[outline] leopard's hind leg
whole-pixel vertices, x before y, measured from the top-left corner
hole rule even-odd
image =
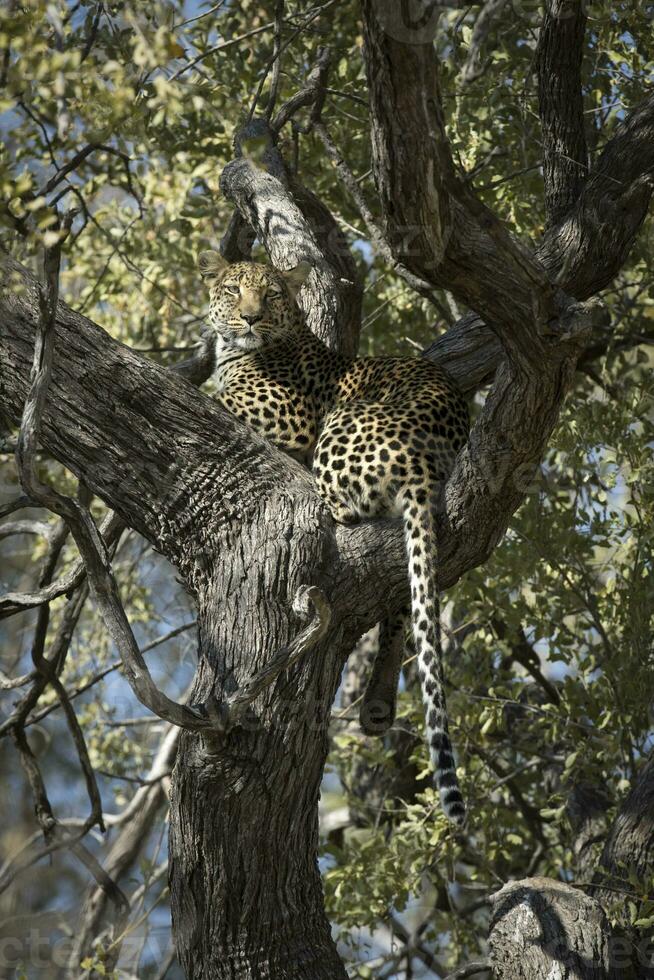
[[[359,716],[362,730],[369,735],[381,736],[391,727],[395,719],[399,678],[407,644],[407,630],[409,609],[390,614],[380,625],[378,648],[373,663],[372,672],[364,694]]]

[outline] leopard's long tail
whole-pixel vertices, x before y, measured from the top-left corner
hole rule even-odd
[[[436,528],[436,508],[431,494],[421,486],[404,490],[403,511],[411,593],[412,628],[415,641],[419,676],[425,712],[425,721],[429,750],[442,807],[447,818],[457,825],[462,825],[465,819],[465,806],[456,775],[455,763],[449,734],[443,678],[439,594],[437,579],[438,551]]]

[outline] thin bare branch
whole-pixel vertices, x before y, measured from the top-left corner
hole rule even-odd
[[[105,817],[108,825],[121,828],[104,862],[107,875],[118,881],[127,873],[139,856],[157,821],[159,812],[168,803],[162,780],[174,763],[181,729],[171,726],[165,734],[155,755],[145,784],[135,792],[130,802],[120,814]],[[93,888],[88,893],[83,904],[68,964],[74,970],[86,955],[91,952],[93,942],[101,929],[107,913],[107,899],[111,897],[103,888]],[[120,917],[112,922],[114,935],[120,936],[126,923]],[[136,896],[132,896],[131,905],[135,904]]]
[[[108,666],[96,672],[88,681],[69,693],[69,698],[71,702],[89,690],[111,673],[122,668],[123,664],[122,660],[117,660]],[[175,628],[142,648],[141,652],[145,654],[184,632],[196,626],[196,620]],[[37,723],[59,708],[59,704],[54,703],[29,716],[25,728]],[[35,677],[33,673],[25,676],[29,679]],[[0,729],[0,735],[4,732]]]
[[[305,84],[299,91],[284,103],[272,121],[271,126],[276,133],[280,132],[284,125],[294,118],[299,109],[308,106],[313,106],[309,129],[313,120],[319,118],[326,92],[326,83],[331,61],[331,52],[329,48],[323,48],[318,51],[318,56],[315,64],[307,76]]]
[[[276,0],[275,7],[275,25],[273,47],[273,53],[270,88],[264,114],[267,119],[270,119],[275,107],[277,101],[281,70],[282,38],[282,34],[284,23],[284,0]]]
[[[20,509],[26,508],[35,506],[27,495],[20,495],[20,496],[9,501],[5,504],[0,506],[0,518],[3,518]]]
[[[262,75],[251,103],[247,119],[248,123],[252,122],[265,81],[269,71],[279,59],[284,51],[288,48],[295,38],[303,32],[319,17],[328,9],[333,6],[336,0],[327,0],[327,2],[316,8],[312,9],[309,13],[291,33],[279,47],[279,50],[273,56],[263,69]]]
[[[223,7],[228,0],[219,0],[219,2],[215,4],[210,8],[200,14],[196,15],[181,22],[177,27],[185,27],[215,13]]]
[[[331,617],[331,610],[321,590],[314,586],[300,588],[293,601],[293,610],[297,616],[309,621],[307,625],[287,647],[281,650],[255,675],[250,678],[233,694],[224,701],[208,706],[211,713],[216,715],[216,727],[222,727],[226,731],[239,724],[246,710],[261,693],[274,682],[282,672],[292,667],[304,654],[312,649],[326,633]],[[309,620],[312,609],[314,614]]]
[[[264,25],[247,31],[236,37],[225,40],[203,52],[181,67],[171,76],[170,81],[174,82],[184,74],[210,56],[228,49],[248,38],[261,34],[274,28],[274,22],[269,22]]]
[[[508,0],[486,0],[476,18],[469,43],[467,55],[459,76],[461,83],[467,85],[483,75],[488,63],[482,60],[483,48],[498,18],[507,4]]]
[[[77,588],[84,579],[86,574],[83,560],[79,559],[60,579],[49,583],[37,591],[20,593],[12,592],[0,596],[0,619],[9,617],[23,610],[39,606],[72,591]],[[108,549],[115,545],[125,529],[125,525],[115,513],[110,513],[104,519],[99,532],[102,536]],[[36,506],[33,502],[30,506]]]
[[[487,960],[472,962],[457,969],[446,976],[443,980],[463,980],[480,973],[489,971],[491,968],[491,963]]]
[[[56,173],[45,182],[33,195],[34,198],[47,195],[71,173],[77,169],[81,163],[95,151],[100,151],[109,153],[117,156],[124,161],[129,162],[129,157],[122,151],[106,144],[93,143],[89,143],[76,152],[72,158],[65,164],[58,169]],[[138,197],[132,190],[133,196]]]

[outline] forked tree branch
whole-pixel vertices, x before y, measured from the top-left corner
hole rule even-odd
[[[295,117],[296,113],[302,108],[311,106],[309,126],[320,117],[321,110],[325,100],[327,79],[331,61],[331,51],[326,47],[319,50],[316,62],[307,75],[305,85],[282,105],[272,121],[271,126],[275,133],[279,133],[284,126]]]
[[[586,299],[607,286],[622,267],[648,211],[654,185],[654,91],[626,115],[604,147],[588,178],[574,207],[558,224],[548,229],[537,249],[537,257],[552,278],[565,290],[578,299]]]
[[[493,330],[516,365],[537,370],[546,354],[542,342],[550,330],[557,332],[568,295],[583,301],[608,284],[620,268],[646,214],[651,195],[654,170],[654,97],[650,95],[620,124],[593,169],[575,206],[559,224],[550,228],[532,257],[480,203],[454,170],[443,126],[436,79],[438,67],[432,39],[395,37],[383,28],[387,9],[393,9],[390,0],[362,0],[376,180],[387,221],[387,238],[396,256],[415,273],[448,290],[474,311],[448,331],[430,352],[430,356],[451,362],[458,381],[469,391],[492,372],[501,358],[497,342],[490,335]],[[472,379],[467,379],[460,352],[469,329],[478,355],[472,359]],[[444,215],[451,214],[445,254],[442,258],[429,239],[440,242]],[[409,153],[404,137],[406,119],[412,121],[412,139]]]
[[[419,31],[407,40],[388,31],[386,22],[396,8],[392,0],[363,0],[365,56],[370,99],[373,167],[386,223],[386,236],[397,259],[414,274],[452,292],[455,297],[483,317],[498,335],[506,353],[522,371],[537,373],[545,354],[543,338],[558,329],[558,320],[568,300],[548,278],[544,269],[531,253],[476,196],[470,184],[456,170],[446,133],[438,77],[438,63],[432,38],[424,39]]]
[[[118,445],[111,468],[91,467],[87,479],[98,494],[130,515],[132,523],[165,551],[192,580],[186,549],[178,553],[180,536],[187,528],[192,538],[205,523],[229,520],[229,513],[255,498],[260,490],[287,482],[290,468],[298,490],[310,485],[283,457],[203,398],[136,355],[108,353],[97,332],[90,331],[67,311],[60,316],[64,350],[83,348],[84,373],[76,369],[77,357],[68,358],[67,371],[79,380],[88,446]],[[537,388],[524,392],[506,371],[491,399],[448,491],[449,544],[445,546],[444,582],[452,582],[468,568],[483,561],[503,532],[539,459],[569,379],[574,356],[565,369],[566,382],[557,373],[558,354],[551,362],[552,386],[545,384],[546,372],[541,371]],[[648,140],[654,102],[651,98],[621,125],[602,155],[579,203],[582,211],[601,205],[601,192],[614,184],[611,175],[624,153],[630,159],[625,176],[640,179],[654,161],[654,140]],[[501,348],[478,319],[469,318],[442,337],[431,356],[443,361],[465,390],[471,390],[496,369]],[[276,245],[265,215],[284,209],[290,197],[283,182],[243,159],[230,166],[224,180],[236,198],[242,199],[271,249]],[[339,533],[346,562],[355,562],[358,545],[380,581],[402,582],[404,557],[400,537],[367,527]],[[572,272],[588,269],[588,253],[581,240],[592,239],[593,222],[579,226],[579,234],[547,243],[549,261],[562,267],[565,290],[577,291]],[[123,390],[140,392],[134,425],[122,432],[119,424],[108,435],[96,404],[115,400],[117,378],[124,379]],[[20,340],[14,335],[16,310],[20,308],[22,323],[29,322],[29,301],[13,299],[4,312],[9,334],[9,368],[5,375],[18,382],[21,372]],[[63,453],[72,469],[90,469],[85,445],[63,444],[55,426],[51,434],[52,451]],[[142,433],[158,430],[157,465],[166,471],[167,491],[155,504],[152,489],[156,484],[152,455]],[[200,493],[215,465],[222,468],[225,496],[209,516],[207,496]],[[646,192],[636,213],[624,210],[611,230],[631,242],[643,216]],[[582,349],[589,328],[582,321],[594,318],[593,310],[571,309],[572,348]],[[316,237],[307,237],[307,224],[296,209],[296,249],[304,258],[309,248],[317,249]],[[156,411],[163,402],[187,427],[182,448],[177,437],[168,439],[170,414]],[[604,261],[593,266],[594,277],[608,275],[615,258],[606,239]],[[21,405],[20,382],[4,392],[16,408]],[[51,406],[65,432],[71,420],[61,416],[57,397]],[[186,509],[174,502],[188,499],[196,519],[187,525]],[[551,355],[561,346],[556,335],[548,343]],[[287,256],[288,236],[278,246],[280,255]],[[166,385],[167,399],[149,397],[151,389],[160,394]],[[592,204],[592,187],[599,187],[600,199]],[[238,504],[229,487],[239,484]],[[110,371],[106,381],[100,365],[106,363]],[[249,447],[247,457],[243,456],[244,439]],[[90,386],[88,365],[94,365]],[[487,418],[489,441],[483,434]],[[60,392],[71,387],[69,377]],[[233,469],[233,460],[238,460],[238,475]]]

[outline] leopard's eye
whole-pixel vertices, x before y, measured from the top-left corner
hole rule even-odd
[[[240,292],[239,286],[235,283],[230,283],[228,284],[223,284],[223,288],[226,293],[233,296],[238,296]]]
[[[281,294],[281,289],[278,285],[274,284],[269,286],[266,292],[266,298],[278,298]]]

